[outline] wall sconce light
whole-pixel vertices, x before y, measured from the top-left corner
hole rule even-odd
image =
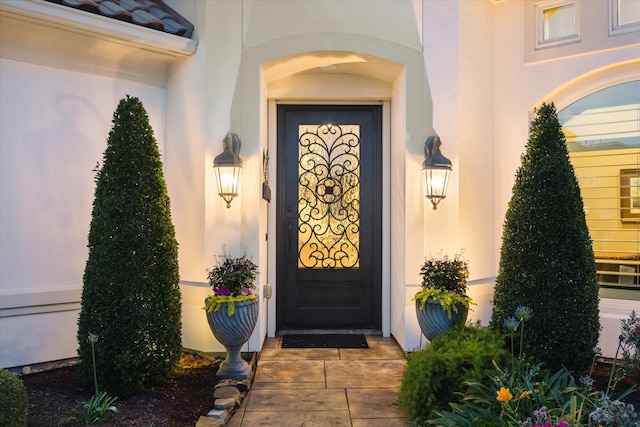
[[[227,208],[230,208],[230,204],[233,199],[238,196],[238,191],[240,179],[240,173],[243,167],[243,162],[239,155],[241,142],[237,134],[229,132],[226,136],[223,142],[223,152],[214,158],[213,167],[217,178],[218,188],[218,194],[225,200]]]
[[[450,160],[443,156],[440,150],[441,142],[439,136],[430,136],[424,144],[425,159],[422,165],[422,169],[424,177],[424,189],[425,197],[430,200],[434,210],[437,210],[437,206],[440,201],[445,198],[450,174],[452,168],[452,164]]]

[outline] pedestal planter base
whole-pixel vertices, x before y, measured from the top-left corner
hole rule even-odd
[[[460,305],[457,313],[452,311],[451,320],[439,302],[429,298],[422,308],[422,303],[416,300],[416,313],[419,324],[423,334],[430,342],[441,333],[457,324],[464,324],[468,316],[468,308]]]
[[[249,378],[252,372],[248,363],[241,358],[241,349],[244,344],[250,337],[257,322],[259,306],[259,300],[256,298],[251,300],[235,303],[235,312],[232,317],[227,314],[228,307],[226,302],[218,311],[207,313],[207,319],[213,333],[216,338],[225,348],[227,352],[226,358],[221,364],[216,375],[216,379],[245,379]]]
[[[236,379],[241,380],[250,378],[252,374],[251,366],[241,357],[241,350],[242,346],[238,347],[225,347],[227,354],[225,360],[220,365],[216,374],[216,379]]]

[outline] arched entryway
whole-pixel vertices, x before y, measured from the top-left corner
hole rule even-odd
[[[390,158],[391,134],[390,112],[393,89],[392,83],[377,78],[399,78],[404,67],[391,62],[355,54],[342,52],[331,54],[324,52],[310,62],[309,54],[283,59],[298,73],[268,82],[267,87],[269,102],[269,163],[276,167],[271,172],[270,182],[275,183],[274,198],[269,214],[269,235],[274,236],[269,243],[270,263],[270,275],[276,283],[273,301],[269,303],[269,335],[281,329],[366,329],[389,334],[390,302],[390,192]],[[304,245],[297,237],[301,219],[297,215],[298,188],[285,184],[287,180],[296,180],[299,152],[296,139],[287,143],[277,130],[286,120],[284,112],[294,110],[293,115],[307,125],[316,117],[319,125],[330,123],[348,125],[340,131],[349,132],[364,114],[367,128],[362,128],[365,147],[361,147],[365,164],[360,172],[364,173],[358,191],[363,191],[365,201],[359,207],[363,222],[356,225],[364,228],[362,245],[363,265],[324,269],[317,266],[299,266],[298,245],[304,251]],[[270,63],[265,69],[265,76],[272,76],[271,66],[281,71],[279,64]],[[286,161],[282,157],[288,154],[290,177],[286,178]],[[301,71],[297,63],[299,59],[309,68]],[[372,68],[372,61],[378,65],[376,73]],[[327,67],[327,60],[336,62]],[[284,201],[288,196],[290,203]]]
[[[260,264],[265,266],[260,281],[272,289],[271,299],[264,302],[260,323],[253,339],[258,343],[262,333],[273,337],[277,330],[276,317],[282,289],[277,277],[278,261],[276,240],[278,216],[275,200],[278,194],[278,143],[276,121],[278,104],[358,105],[374,104],[382,106],[382,133],[381,294],[378,302],[381,332],[385,336],[394,335],[403,346],[406,332],[415,316],[407,307],[405,299],[406,287],[416,282],[414,266],[419,264],[424,249],[423,228],[424,204],[420,178],[420,166],[423,159],[423,143],[427,135],[433,134],[431,105],[422,53],[418,50],[387,41],[354,34],[321,34],[299,38],[271,41],[244,50],[242,65],[242,81],[241,102],[234,103],[239,109],[243,132],[243,151],[247,157],[243,186],[246,194],[260,194],[262,182],[260,163],[264,154],[268,156],[267,176],[274,200],[267,205],[256,198],[242,205],[243,215],[242,242],[260,254]],[[359,52],[327,50],[326,45],[359,47]],[[316,50],[308,50],[313,46],[323,47]]]

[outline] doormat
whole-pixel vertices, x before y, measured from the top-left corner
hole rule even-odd
[[[365,348],[369,348],[364,334],[284,334],[282,341],[282,348]]]

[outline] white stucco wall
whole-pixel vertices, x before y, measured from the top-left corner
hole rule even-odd
[[[68,33],[44,19],[36,25],[24,18],[32,13],[57,12],[60,6],[27,1],[1,3],[0,43],[0,180],[0,367],[10,367],[75,357],[77,345],[76,336],[83,272],[88,253],[87,242],[95,184],[95,167],[102,160],[114,112],[120,100],[128,94],[140,98],[146,109],[162,154],[164,154],[166,126],[166,89],[157,83],[164,81],[167,55],[140,51],[135,55],[136,48],[129,46],[114,47],[113,43],[102,39],[85,40],[76,32]],[[149,77],[142,84],[140,76],[146,69]]]
[[[392,333],[406,350],[423,344],[410,300],[419,282],[419,266],[424,255],[464,250],[471,269],[470,292],[478,304],[471,317],[488,323],[493,282],[499,260],[503,220],[517,167],[528,136],[529,111],[534,105],[599,69],[604,77],[611,66],[640,57],[639,44],[555,59],[525,60],[528,25],[525,10],[532,2],[458,1],[225,1],[169,0],[170,4],[195,24],[198,48],[180,46],[180,38],[167,39],[154,32],[75,10],[72,14],[110,31],[133,32],[151,46],[146,48],[107,37],[88,41],[86,34],[66,32],[60,24],[27,26],[2,14],[0,25],[0,303],[0,367],[15,366],[76,356],[76,323],[93,195],[95,163],[101,160],[116,105],[126,93],[139,97],[146,107],[162,153],[179,251],[183,313],[183,346],[204,351],[222,351],[210,332],[201,307],[208,290],[205,273],[224,244],[235,254],[246,250],[260,266],[259,291],[269,282],[274,285],[274,299],[262,301],[259,325],[245,350],[258,351],[266,334],[274,332],[277,291],[274,252],[265,235],[273,233],[274,207],[260,198],[262,151],[271,148],[269,179],[276,197],[275,144],[267,110],[271,99],[294,98],[322,100],[373,99],[389,103],[388,218],[388,310],[383,330]],[[422,143],[436,131],[443,140],[443,153],[452,160],[454,169],[447,197],[434,212],[423,198],[421,184]],[[387,69],[375,61],[346,78],[326,81],[340,89],[335,92],[310,90],[319,80],[295,73],[305,70],[312,51],[365,53],[368,59],[384,59]],[[229,129],[240,135],[245,169],[240,195],[227,210],[216,190],[211,161],[222,149],[222,139]],[[611,336],[624,313],[637,303],[614,300],[601,304],[607,336]],[[56,14],[72,13],[60,5],[24,0],[24,4],[54,10]],[[8,4],[22,4],[0,0],[0,12]],[[348,84],[359,77],[361,86]]]
[[[87,237],[91,218],[96,164],[102,161],[102,155],[111,126],[111,118],[119,100],[127,94],[139,97],[147,109],[159,144],[163,147],[165,93],[164,89],[15,61],[2,59],[0,63],[0,107],[1,127],[0,202],[2,209],[0,220],[0,296],[6,309],[10,297],[12,306],[47,305],[42,292],[53,293],[75,290],[78,303],[87,253]],[[76,308],[54,316],[23,314],[0,318],[0,366],[10,366],[76,356]],[[46,332],[53,327],[56,333]],[[15,339],[27,336],[31,339]]]

